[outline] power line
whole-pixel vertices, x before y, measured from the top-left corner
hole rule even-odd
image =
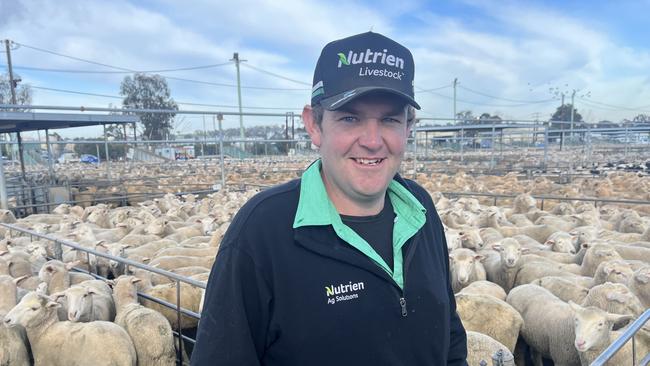
[[[81,58],[60,53],[16,42],[13,43],[21,46],[27,48],[46,53],[56,55],[62,57],[105,67],[117,70],[124,71],[131,73],[137,73],[138,71],[121,67],[98,62]],[[214,86],[233,87],[237,87],[236,85],[232,84],[210,82],[167,76],[166,79],[195,83]],[[269,87],[247,86],[241,86],[241,88],[248,89],[265,90],[288,91],[308,91],[308,88],[285,88]]]
[[[246,63],[241,63],[241,65],[259,72],[278,78],[296,83],[303,85],[310,86],[313,84],[300,81],[283,76],[263,69],[256,67]]]
[[[42,90],[74,94],[83,95],[94,96],[115,99],[124,99],[124,97],[104,94],[85,92],[53,88],[36,86],[30,85],[31,88]],[[180,105],[186,105],[201,106],[223,108],[239,108],[235,105],[218,105],[214,104],[192,103],[188,102],[174,101]],[[272,110],[284,110],[288,111],[293,110],[302,110],[302,108],[294,108],[272,107],[244,106],[241,108],[249,109]]]
[[[111,71],[89,70],[62,69],[44,68],[35,67],[29,66],[14,66],[15,69],[20,69],[25,70],[45,72],[66,73],[95,74],[129,74],[133,72],[129,71]],[[140,70],[135,72],[140,73],[158,73],[182,71],[205,69],[223,66],[228,65],[233,63],[231,62],[224,62],[226,63],[197,66],[178,68],[169,69],[149,70]]]
[[[604,106],[610,108],[614,108],[611,110],[626,110],[633,111],[648,112],[643,110],[645,108],[650,108],[650,105],[637,107],[630,107],[618,106],[606,103],[596,101],[580,97],[579,99],[584,102],[588,104],[599,105]]]
[[[495,96],[485,93],[468,88],[461,85],[458,85],[458,87],[469,92],[487,97],[494,99],[502,100],[517,103],[535,104],[542,103],[546,103],[556,99],[537,100],[533,101],[529,100],[519,100],[500,97]]]
[[[414,87],[419,90],[416,91],[423,93],[422,92],[426,93],[430,92],[444,89],[452,87],[452,84],[447,84],[449,85],[446,85],[434,88],[428,89],[424,89],[418,86],[416,86]]]

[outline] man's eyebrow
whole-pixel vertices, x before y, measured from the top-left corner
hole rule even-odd
[[[396,106],[394,107],[383,115],[388,116],[393,116],[400,115],[405,112],[405,106]],[[336,110],[335,112],[343,113],[358,114],[360,112],[353,107],[351,106],[342,106],[342,107]]]

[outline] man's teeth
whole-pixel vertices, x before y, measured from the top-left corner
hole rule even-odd
[[[361,164],[366,165],[376,165],[380,163],[383,159],[366,159],[356,158],[355,161]]]

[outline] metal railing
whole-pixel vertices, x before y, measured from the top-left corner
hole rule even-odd
[[[544,200],[571,201],[593,202],[597,208],[598,203],[611,203],[625,205],[650,205],[650,201],[637,200],[619,199],[600,198],[578,197],[550,196],[551,195],[532,195],[530,196],[541,201],[540,205],[541,205],[540,209],[544,210]],[[521,193],[515,194],[500,194],[476,192],[452,192],[448,191],[446,192],[441,192],[444,196],[451,197],[465,196],[474,197],[490,197],[494,199],[494,205],[495,207],[499,198],[516,198]]]
[[[634,336],[649,319],[650,321],[650,309],[647,309],[644,313],[629,326],[628,326],[626,330],[590,364],[590,366],[600,366],[604,365],[632,338],[632,365],[637,365],[636,358],[636,346]],[[638,365],[645,366],[650,362],[650,353],[647,353]]]
[[[148,295],[139,291],[137,296],[169,308],[175,311],[177,315],[177,327],[178,331],[173,331],[174,336],[178,337],[177,358],[177,362],[182,365],[183,355],[183,341],[187,341],[194,344],[196,340],[183,335],[182,329],[182,315],[196,319],[200,319],[200,314],[184,308],[181,305],[181,282],[206,290],[206,284],[188,277],[182,276],[175,273],[150,266],[125,258],[115,256],[82,246],[77,243],[43,234],[11,224],[4,223],[0,223],[0,227],[4,227],[10,231],[15,231],[29,235],[31,240],[35,237],[53,242],[55,246],[53,259],[62,260],[63,254],[63,245],[78,251],[86,253],[89,270],[90,268],[90,255],[94,255],[118,262],[125,265],[125,269],[129,266],[141,269],[164,276],[174,281],[176,286],[176,305]],[[100,276],[98,273],[78,268],[74,268],[75,271],[86,273],[98,279],[107,280],[107,278]]]

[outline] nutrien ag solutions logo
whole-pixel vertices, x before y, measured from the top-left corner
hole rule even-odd
[[[374,76],[394,78],[394,79],[401,80],[405,73],[398,71],[394,71],[383,68],[377,68],[369,65],[379,64],[394,67],[403,70],[404,68],[404,59],[388,53],[388,49],[384,49],[381,51],[374,51],[369,48],[365,51],[359,52],[355,52],[351,50],[346,54],[341,52],[337,53],[338,59],[338,67],[354,65],[361,65],[359,68],[359,76]]]
[[[327,299],[327,304],[334,304],[337,302],[350,300],[355,299],[359,297],[359,292],[365,289],[363,282],[352,283],[351,280],[348,284],[344,284],[325,286]]]

